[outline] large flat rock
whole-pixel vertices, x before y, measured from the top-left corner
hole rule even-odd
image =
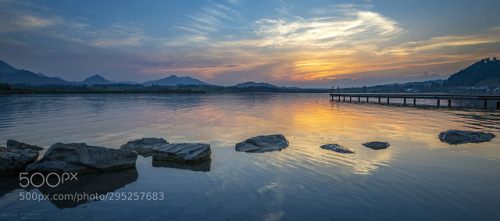
[[[196,163],[208,159],[211,155],[211,149],[209,144],[197,143],[171,143],[173,144],[168,144],[158,147],[154,148],[153,160],[157,161],[158,160],[178,162],[191,163]]]
[[[256,153],[260,153],[281,150],[288,147],[289,143],[287,139],[281,134],[276,134],[272,135],[263,135],[250,138],[242,142],[236,144],[235,149],[236,151]]]
[[[154,151],[153,149],[157,147],[159,147],[166,144],[169,144],[165,139],[161,138],[143,138],[141,139],[136,140],[132,141],[129,141],[125,144],[121,146],[120,145],[120,149],[127,150],[131,150],[135,151],[140,155],[145,156],[149,156],[153,155]]]
[[[85,143],[71,143],[67,144],[61,143],[57,143],[52,145],[40,160],[27,166],[27,171],[54,172],[70,172],[87,173],[111,171],[135,167],[137,157],[136,151],[113,149],[97,146],[90,146]]]
[[[441,132],[438,137],[443,142],[447,142],[445,143],[456,145],[456,144],[477,143],[488,142],[495,138],[495,135],[491,133],[479,132],[472,131],[456,130],[446,130],[448,131]]]

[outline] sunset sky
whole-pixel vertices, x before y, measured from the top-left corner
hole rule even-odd
[[[267,82],[282,86],[317,87],[343,87],[426,80],[443,78],[471,64],[478,59],[500,55],[500,1],[496,0],[456,0],[434,1],[425,0],[381,1],[263,0],[191,1],[26,1],[0,0],[0,59],[16,67],[76,81],[82,80],[91,75],[98,74],[112,80],[127,80],[139,82],[158,79],[175,74],[179,76],[190,76],[212,84],[231,85],[247,81]]]

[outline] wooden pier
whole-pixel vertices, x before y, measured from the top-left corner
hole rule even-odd
[[[434,100],[436,101],[436,107],[442,107],[441,101],[447,102],[447,107],[452,107],[452,100],[478,100],[483,101],[483,108],[487,110],[489,101],[496,101],[496,109],[500,111],[500,96],[480,95],[469,95],[447,94],[420,93],[330,93],[331,101],[336,101],[334,100],[346,102],[346,98],[348,97],[348,102],[353,103],[353,98],[357,98],[357,103],[362,103],[361,98],[365,98],[367,103],[370,101],[370,98],[377,99],[377,103],[381,105],[382,99],[386,101],[387,104],[390,104],[390,99],[397,99],[395,98],[403,99],[403,105],[407,106],[407,101],[411,101],[413,106],[416,106],[417,99]]]

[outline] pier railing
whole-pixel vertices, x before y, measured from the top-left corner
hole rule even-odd
[[[412,101],[414,106],[416,106],[416,100],[421,99],[436,100],[437,107],[441,107],[441,101],[447,101],[447,106],[451,108],[452,100],[480,100],[484,102],[483,109],[487,109],[488,105],[488,101],[496,101],[496,109],[500,111],[500,96],[488,95],[473,95],[451,94],[427,93],[330,93],[331,100],[334,101],[336,97],[338,102],[339,101],[343,100],[345,103],[348,97],[348,102],[352,102],[353,98],[357,98],[358,103],[360,103],[362,98],[366,98],[366,102],[369,102],[369,98],[377,98],[380,105],[382,99],[384,99],[388,105],[390,102],[390,98],[396,98],[403,99],[403,104],[407,106],[407,100]]]

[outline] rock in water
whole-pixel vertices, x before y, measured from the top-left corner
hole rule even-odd
[[[131,150],[136,151],[139,155],[146,156],[150,156],[154,154],[153,148],[155,148],[166,144],[170,144],[167,141],[162,138],[141,138],[143,139],[133,140],[135,141],[130,141],[120,147],[120,149],[127,150]]]
[[[135,167],[137,157],[137,153],[133,151],[127,150],[112,149],[98,146],[90,146],[85,143],[71,143],[67,144],[61,143],[57,143],[52,145],[40,160],[27,166],[27,171],[54,172],[70,172],[87,173],[111,171],[116,170]]]
[[[246,140],[242,142],[236,144],[235,149],[237,151],[257,153],[261,153],[265,152],[281,150],[289,146],[289,142],[283,135],[279,134],[273,135],[265,135],[253,137]]]
[[[194,163],[202,161],[208,159],[211,155],[211,149],[209,144],[197,143],[174,143],[172,144],[168,144],[158,147],[154,148],[153,160],[159,160],[179,162],[190,163]]]
[[[7,148],[13,148],[22,150],[29,149],[37,151],[42,150],[43,150],[43,148],[35,145],[30,145],[25,143],[19,142],[15,140],[11,139],[10,138],[7,142]]]
[[[325,145],[319,146],[324,149],[334,151],[340,153],[345,153],[354,154],[354,153],[351,149],[341,146],[343,145],[335,144],[327,144]]]
[[[386,142],[372,141],[374,142],[369,142],[361,144],[364,145],[366,147],[376,150],[385,149],[389,147],[391,145],[387,142]]]
[[[456,144],[475,143],[489,142],[490,141],[495,137],[495,135],[491,133],[477,132],[472,131],[456,130],[446,130],[448,131],[441,132],[438,137],[443,142],[456,145]]]
[[[38,152],[30,149],[21,150],[21,149],[10,148],[0,147],[0,175],[4,175],[15,174],[24,171],[27,165],[34,162],[39,156]]]

